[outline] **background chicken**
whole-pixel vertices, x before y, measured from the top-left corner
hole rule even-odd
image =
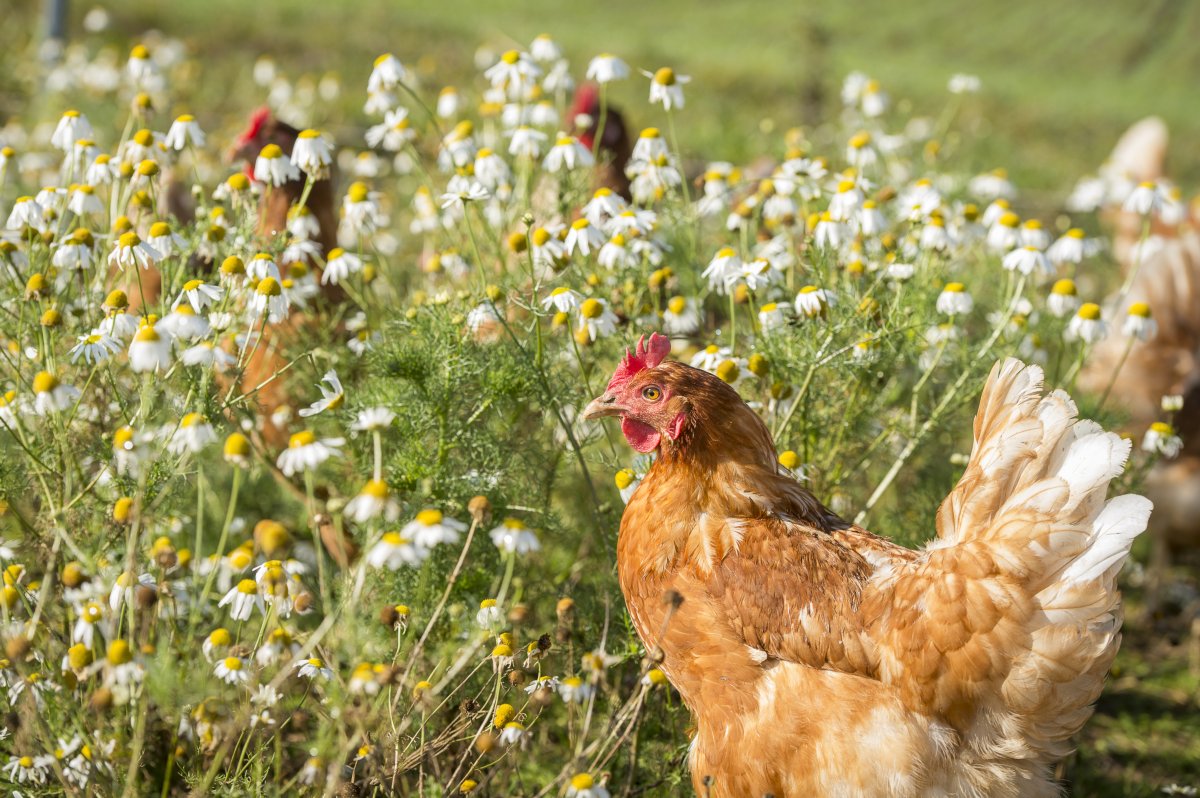
[[[1157,334],[1148,341],[1132,341],[1120,332],[1120,323],[1110,324],[1110,335],[1092,349],[1079,378],[1079,386],[1098,395],[1108,391],[1111,403],[1130,415],[1125,429],[1138,440],[1152,424],[1163,419],[1162,396],[1185,395],[1184,406],[1173,419],[1184,445],[1178,457],[1159,461],[1147,479],[1146,493],[1158,508],[1150,525],[1158,565],[1165,563],[1167,548],[1187,552],[1200,545],[1200,238],[1190,217],[1181,224],[1165,225],[1154,219],[1150,231],[1162,245],[1138,262],[1135,249],[1145,230],[1142,216],[1113,207],[1104,213],[1114,230],[1113,249],[1124,277],[1133,276],[1127,294],[1110,300],[1108,318],[1121,320],[1133,302],[1147,303],[1157,324]],[[1136,123],[1121,138],[1101,171],[1108,182],[1135,185],[1144,181],[1160,181],[1165,175],[1168,131],[1161,119],[1149,118]]]
[[[620,416],[622,431],[634,449],[659,455],[625,510],[618,545],[618,574],[637,632],[698,719],[689,762],[697,792],[714,797],[835,795],[1058,795],[1050,770],[1088,717],[1119,643],[1120,619],[1115,577],[1150,513],[1151,503],[1138,495],[1105,500],[1109,481],[1123,469],[1131,445],[1089,421],[1077,421],[1075,406],[1062,391],[1043,396],[1041,370],[1010,359],[994,368],[980,400],[972,457],[963,477],[937,513],[937,539],[919,552],[899,547],[837,517],[780,468],[768,429],[732,388],[708,373],[665,359],[671,344],[657,334],[626,358],[584,416]]]
[[[579,87],[567,120],[568,124],[579,125],[578,138],[583,146],[597,153],[594,182],[596,188],[605,187],[619,194],[626,199],[630,199],[630,181],[624,170],[631,156],[633,143],[623,114],[609,103],[605,112],[601,131],[601,105],[598,87],[589,83]],[[599,148],[595,144],[595,136],[600,135]]]
[[[300,131],[276,117],[266,108],[260,108],[251,117],[247,127],[237,139],[230,153],[231,160],[245,162],[249,176],[253,179],[253,163],[263,148],[270,144],[276,144],[289,156]],[[265,187],[261,198],[258,219],[258,233],[266,239],[286,231],[289,212],[300,199],[305,183],[303,177],[273,188]],[[325,254],[337,246],[337,212],[334,194],[334,178],[315,182],[306,202],[306,208],[318,222],[319,232],[315,239]],[[342,296],[335,286],[325,286],[324,290],[335,292],[332,298],[339,302]]]

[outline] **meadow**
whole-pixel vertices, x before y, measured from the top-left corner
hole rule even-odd
[[[993,361],[1009,354],[1044,364],[1049,383],[1073,390],[1083,414],[1119,427],[1122,408],[1073,389],[1099,329],[1092,314],[1122,282],[1104,215],[1067,198],[1098,169],[1124,128],[1148,113],[1163,117],[1175,139],[1168,172],[1189,198],[1200,176],[1200,115],[1185,77],[1199,68],[1200,7],[1185,3],[1003,3],[949,9],[923,4],[626,3],[478,3],[144,2],[73,8],[66,52],[42,50],[40,7],[20,0],[0,36],[0,244],[3,356],[0,366],[0,558],[3,562],[0,785],[23,795],[687,795],[688,713],[634,633],[615,578],[615,543],[623,506],[650,464],[611,427],[577,417],[641,333],[670,332],[678,358],[718,374],[763,415],[789,468],[838,513],[913,547],[930,538],[935,509],[963,471],[977,394]],[[1145,544],[1124,574],[1126,638],[1097,710],[1059,774],[1070,795],[1148,796],[1200,787],[1200,638],[1185,611],[1198,581],[1184,566],[1170,576],[1179,607],[1145,611]],[[602,51],[630,68],[603,96],[630,124],[633,213],[596,197],[589,151],[563,123],[572,91],[540,82],[553,73],[579,83]],[[295,159],[304,208],[274,237],[257,229],[264,173],[293,165],[256,147],[252,182],[228,152],[261,105],[312,134],[309,159]],[[333,166],[338,249],[313,250],[318,185]],[[1162,455],[1137,444],[1119,490],[1135,490]],[[682,109],[646,102],[654,81],[683,90]],[[1123,202],[1131,188],[1105,184],[1104,203]],[[1109,328],[1132,329],[1124,315],[1105,315]],[[438,101],[454,85],[457,107]]]

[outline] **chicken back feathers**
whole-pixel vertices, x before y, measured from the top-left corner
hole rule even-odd
[[[838,518],[777,466],[772,439],[757,415],[726,385],[711,375],[675,362],[637,367],[588,410],[594,415],[641,412],[628,396],[660,396],[686,418],[677,436],[663,430],[657,461],[626,507],[618,543],[618,576],[637,631],[698,719],[690,759],[696,791],[716,798],[773,795],[1056,795],[1050,770],[1089,715],[1119,643],[1120,612],[1115,577],[1150,514],[1150,502],[1136,495],[1105,500],[1109,481],[1123,469],[1130,443],[1077,416],[1075,405],[1061,390],[1043,394],[1041,369],[1010,359],[994,367],[980,400],[970,464],[937,515],[937,537],[919,552],[898,546]]]

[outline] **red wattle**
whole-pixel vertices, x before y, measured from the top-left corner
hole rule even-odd
[[[627,416],[621,418],[621,430],[632,448],[641,453],[649,453],[658,447],[661,438],[660,433],[650,426]]]

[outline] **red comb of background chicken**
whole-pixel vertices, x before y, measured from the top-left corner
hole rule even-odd
[[[671,351],[670,339],[657,333],[652,333],[648,341],[643,335],[639,340],[635,350],[633,354],[627,350],[625,356],[615,371],[608,385],[609,391],[627,382],[635,375],[644,369],[657,367]]]
[[[599,92],[596,85],[587,82],[577,89],[570,114],[566,121],[569,126],[574,127],[576,118],[584,113],[592,118],[592,123],[585,129],[580,131],[578,135],[579,140],[586,148],[591,149],[593,145],[594,135],[599,113]]]
[[[246,144],[253,140],[259,134],[271,115],[269,108],[265,106],[258,109],[251,115],[247,129],[238,137],[237,142],[238,146]]]

